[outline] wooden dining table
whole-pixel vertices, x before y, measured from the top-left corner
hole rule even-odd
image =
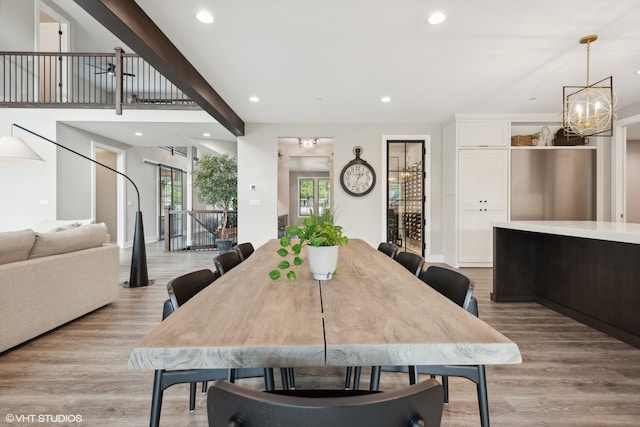
[[[297,268],[297,280],[271,280],[268,274],[282,258],[276,253],[280,243],[274,239],[261,246],[247,259],[199,293],[156,327],[137,344],[130,354],[129,367],[133,369],[207,369],[214,368],[409,365],[484,365],[521,363],[521,356],[517,345],[485,322],[464,310],[428,286],[391,258],[359,239],[351,239],[348,245],[340,247],[337,272],[330,281],[314,280],[306,262]]]

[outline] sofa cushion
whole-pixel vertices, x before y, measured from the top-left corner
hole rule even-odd
[[[36,233],[35,243],[29,255],[29,259],[39,258],[64,253],[101,246],[105,242],[107,231],[107,226],[103,223],[98,224],[91,224],[58,232],[46,233]]]
[[[22,261],[27,259],[36,239],[36,233],[30,229],[6,232],[0,232],[0,264],[4,264],[13,262]]]
[[[35,230],[36,232],[43,233],[62,231],[67,229],[79,227],[83,225],[94,224],[96,219],[92,218],[87,218],[89,219],[65,220],[51,220],[41,221],[36,225]]]

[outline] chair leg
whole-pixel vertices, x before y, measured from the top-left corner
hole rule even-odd
[[[372,366],[371,370],[370,391],[379,391],[379,384],[380,378],[381,366]]]
[[[207,393],[208,383],[207,381],[203,381],[202,386],[202,394],[205,395]]]
[[[264,371],[265,391],[271,391],[275,389],[274,380],[274,375],[273,368],[265,368]]]
[[[409,384],[412,385],[417,384],[419,381],[419,374],[416,366],[414,365],[410,365],[409,367],[408,365],[409,380]]]
[[[162,382],[163,370],[156,370],[154,376],[154,381],[152,394],[152,398],[150,420],[150,427],[159,427],[159,422],[161,411],[162,401],[163,395]]]
[[[281,373],[281,378],[282,386],[283,390],[288,390],[289,388],[288,368],[282,368],[280,369]]]
[[[236,375],[236,369],[229,369],[228,374],[228,382],[233,383],[235,383]]]
[[[444,399],[444,404],[448,404],[449,403],[448,390],[448,376],[443,375],[441,378],[442,378],[442,382]]]
[[[359,390],[360,379],[362,367],[360,366],[356,366],[354,371],[354,375],[353,390]]]
[[[477,390],[481,423],[481,427],[489,427],[490,425],[489,419],[488,396],[486,382],[485,369],[484,365],[478,365],[478,377]]]
[[[295,390],[296,387],[295,384],[294,368],[287,368],[289,381],[289,387],[291,390]]]
[[[345,382],[345,387],[344,385],[345,390],[349,390],[351,385],[351,377],[353,368],[350,366],[349,365],[346,369]]]
[[[190,384],[190,391],[189,408],[191,412],[195,411],[196,390],[196,387],[197,383],[193,382],[191,383]]]

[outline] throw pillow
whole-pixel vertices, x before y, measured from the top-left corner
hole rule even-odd
[[[0,232],[0,264],[4,264],[13,262],[22,261],[27,259],[36,239],[36,233],[30,229],[25,229],[25,230],[5,232]]]
[[[48,233],[36,233],[35,243],[29,255],[29,259],[39,258],[64,253],[76,251],[100,246],[105,242],[107,231],[106,223],[91,224],[63,231]]]
[[[89,219],[69,220],[48,220],[39,222],[35,227],[35,231],[41,233],[53,232],[57,231],[61,231],[60,228],[72,228],[79,227],[83,225],[94,224],[96,219],[90,217]]]

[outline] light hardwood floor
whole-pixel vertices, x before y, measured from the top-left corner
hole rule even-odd
[[[81,318],[0,356],[0,426],[80,425],[85,426],[148,426],[153,372],[127,370],[128,353],[138,341],[160,321],[163,301],[167,298],[166,282],[175,276],[201,268],[212,268],[213,252],[193,252],[163,253],[161,245],[153,243],[147,246],[149,276],[157,281],[153,286],[134,289],[122,288],[117,302]],[[487,376],[491,424],[497,426],[640,426],[640,350],[630,346],[534,303],[492,303],[489,298],[492,282],[492,269],[463,269],[476,283],[475,295],[479,301],[480,317],[519,345],[523,358],[522,365],[487,366]],[[188,412],[188,387],[180,385],[166,390],[160,426],[206,427],[207,423],[205,398],[199,395],[195,413]],[[479,426],[475,386],[469,381],[453,378],[450,382],[450,404],[444,408],[443,426]],[[344,369],[296,369],[297,387],[341,387],[344,380]],[[407,379],[403,374],[382,373],[381,389],[393,389],[405,386]],[[121,280],[127,280],[131,252],[123,251],[121,255]],[[262,387],[262,379],[245,379],[238,383],[255,388]],[[81,415],[82,423],[60,422],[65,415]],[[12,415],[32,418],[33,422],[6,422]],[[58,422],[39,422],[48,415]],[[364,371],[362,385],[366,387],[368,370]]]

